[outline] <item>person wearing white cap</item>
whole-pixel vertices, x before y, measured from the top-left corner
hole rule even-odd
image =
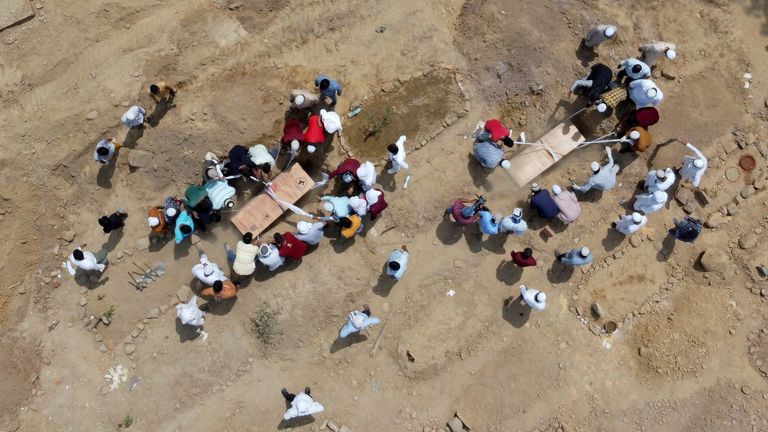
[[[533,309],[540,310],[544,310],[546,307],[546,303],[547,297],[545,293],[533,288],[528,288],[523,283],[520,287],[521,298],[527,305]]]
[[[339,114],[333,111],[329,111],[321,108],[320,112],[321,122],[325,130],[328,134],[332,134],[342,130],[341,118],[340,118]]]
[[[694,152],[695,156],[684,155],[682,159],[682,167],[680,171],[681,179],[684,180],[690,180],[694,187],[699,187],[701,179],[708,166],[708,160],[698,149],[688,142],[686,145],[690,150]]]
[[[255,164],[257,168],[262,167],[263,171],[265,171],[265,174],[269,174],[275,166],[275,160],[272,153],[262,144],[257,144],[249,148],[248,152],[250,160]],[[269,164],[269,169],[263,169],[265,164]]]
[[[565,253],[559,254],[556,253],[556,257],[558,261],[564,265],[569,266],[580,266],[590,264],[593,260],[593,256],[590,251],[588,247],[585,246],[580,248],[574,248],[569,251]]]
[[[515,208],[512,214],[501,219],[499,228],[500,232],[510,232],[516,235],[523,235],[527,231],[528,227],[526,221],[522,219],[522,208]]]
[[[358,196],[354,196],[349,198],[348,203],[349,207],[359,216],[365,216],[367,212],[368,204],[366,200]]]
[[[286,421],[297,417],[310,416],[324,411],[324,406],[314,401],[310,395],[310,388],[306,387],[303,392],[296,395],[289,393],[284,387],[281,392],[286,401],[290,403],[291,407],[285,412],[283,419]]]
[[[660,104],[663,98],[663,93],[652,80],[646,79],[639,79],[630,82],[628,87],[629,97],[635,104],[636,108],[640,108],[650,106],[656,107]]]
[[[592,174],[584,185],[580,186],[574,183],[572,184],[571,189],[584,193],[593,188],[604,191],[612,189],[616,184],[616,177],[619,170],[619,165],[614,163],[610,147],[605,148],[608,158],[608,163],[601,167],[598,162],[594,161],[591,162],[590,167]]]
[[[274,271],[278,268],[283,265],[285,261],[284,257],[280,256],[278,248],[275,244],[269,243],[265,243],[260,245],[259,246],[259,251],[258,260],[270,270],[268,271]]]
[[[356,310],[351,311],[349,315],[346,324],[340,329],[339,336],[340,338],[344,338],[353,333],[358,333],[362,330],[372,325],[380,324],[380,319],[376,317],[372,317],[370,307],[366,304],[365,304],[362,311]]]
[[[291,91],[289,98],[292,108],[299,109],[305,109],[310,108],[315,105],[319,102],[319,97],[308,90],[300,89],[295,89]]]
[[[212,286],[217,281],[222,281],[227,279],[223,272],[218,265],[210,261],[208,257],[205,253],[201,252],[200,257],[200,263],[195,265],[191,270],[194,276],[198,279],[206,286]]]
[[[668,198],[668,194],[662,190],[645,194],[639,194],[634,198],[636,199],[633,206],[634,210],[641,212],[647,215],[656,212],[664,207]]]
[[[617,32],[617,28],[612,25],[600,24],[591,27],[584,38],[584,45],[590,48],[596,48],[604,42],[613,38]]]
[[[299,221],[297,224],[297,232],[295,236],[300,240],[310,245],[315,245],[319,243],[323,237],[326,223],[322,221],[312,223],[304,221]]]
[[[356,171],[358,179],[363,191],[367,191],[371,189],[376,182],[377,177],[375,167],[373,163],[369,161],[364,161]]]
[[[121,118],[121,122],[126,126],[130,128],[138,127],[143,125],[146,121],[145,120],[146,111],[143,107],[134,105],[129,108],[123,115]]]
[[[640,45],[639,50],[642,54],[641,58],[645,63],[651,67],[654,67],[656,63],[660,58],[665,57],[673,61],[676,57],[676,45],[672,43],[655,41],[651,43]]]
[[[621,216],[619,220],[615,222],[617,231],[618,231],[625,235],[630,235],[634,233],[647,223],[647,217],[640,214],[641,213],[634,212],[630,215]]]
[[[617,76],[618,81],[621,82],[624,76],[628,77],[631,82],[631,80],[646,79],[651,77],[651,68],[645,63],[635,58],[629,58],[622,61],[619,66],[621,69]]]
[[[388,204],[385,199],[383,191],[379,189],[371,189],[366,191],[364,196],[367,203],[367,209],[370,215],[371,221],[375,220],[388,206]]]
[[[665,191],[675,183],[675,176],[674,172],[670,167],[665,170],[650,170],[646,179],[646,187],[648,192]]]
[[[349,198],[344,196],[337,196],[327,195],[320,198],[323,203],[323,207],[325,211],[331,213],[331,216],[338,220],[338,219],[349,216],[350,213]]]
[[[556,217],[565,223],[568,224],[575,222],[581,214],[581,208],[576,196],[574,193],[566,190],[565,191],[558,185],[556,184],[552,186],[552,191],[554,195],[552,198],[559,210],[559,212]]]
[[[390,174],[396,174],[401,168],[408,169],[409,167],[405,161],[406,155],[404,144],[406,140],[406,136],[404,135],[399,137],[395,144],[391,144],[387,147],[388,153],[388,157],[391,162],[392,167],[387,171]]]

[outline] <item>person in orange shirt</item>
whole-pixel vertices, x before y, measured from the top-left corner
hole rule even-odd
[[[643,152],[653,145],[651,134],[644,128],[640,126],[636,126],[629,129],[624,136],[627,140],[628,146],[624,146],[620,152],[628,152],[630,148],[636,152]]]
[[[237,293],[239,289],[239,285],[228,279],[227,280],[221,281],[221,280],[214,282],[213,286],[205,289],[200,292],[200,296],[204,297],[211,298],[215,301],[227,300],[236,297]]]
[[[151,230],[151,234],[161,235],[165,235],[166,231],[166,223],[165,216],[163,213],[164,206],[159,206],[157,207],[151,207],[148,212],[148,224]]]
[[[349,239],[353,237],[362,230],[362,219],[357,214],[353,214],[347,217],[343,217],[339,220],[339,224],[341,228],[341,234],[344,239]]]

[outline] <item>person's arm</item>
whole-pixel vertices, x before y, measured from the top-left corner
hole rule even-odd
[[[609,163],[609,165],[613,165],[614,163],[612,156],[612,152],[610,147],[608,146],[605,147]]]
[[[688,148],[692,151],[693,151],[695,155],[699,158],[707,160],[706,159],[706,158],[696,147],[689,143],[687,143],[686,146]]]

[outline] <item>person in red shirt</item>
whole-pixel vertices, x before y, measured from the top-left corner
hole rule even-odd
[[[314,153],[316,147],[323,144],[325,141],[325,134],[323,125],[319,114],[316,114],[309,117],[307,128],[303,137],[303,142],[309,146],[307,148],[309,153]]]
[[[290,148],[291,142],[295,140],[301,142],[304,138],[304,132],[302,124],[298,119],[290,119],[285,122],[283,134],[282,143],[284,148]]]
[[[274,243],[278,248],[278,252],[280,256],[297,260],[301,260],[306,253],[309,246],[304,242],[300,240],[293,234],[289,232],[285,232],[284,234],[276,233],[274,235]]]
[[[485,138],[487,140],[489,137],[491,141],[496,142],[502,141],[501,142],[508,147],[513,148],[514,142],[510,136],[512,132],[504,126],[498,119],[490,119],[485,122],[484,126],[484,130],[487,135]]]
[[[521,252],[514,251],[511,253],[511,257],[514,264],[520,267],[536,266],[537,263],[535,258],[533,256],[533,252],[531,248],[526,248]]]

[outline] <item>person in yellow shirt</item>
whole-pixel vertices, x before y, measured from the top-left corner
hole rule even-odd
[[[339,224],[341,228],[341,234],[343,238],[348,239],[352,238],[358,233],[362,231],[362,219],[357,214],[352,214],[347,217],[343,217],[339,219]]]

